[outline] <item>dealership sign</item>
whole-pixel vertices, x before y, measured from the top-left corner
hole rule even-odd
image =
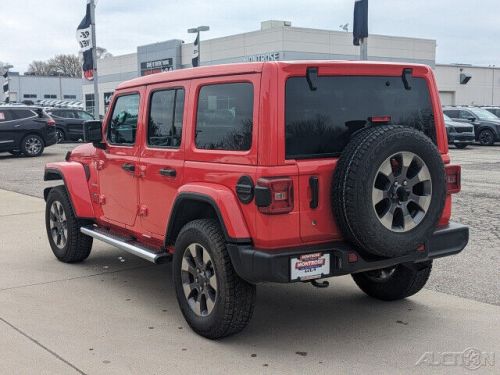
[[[167,58],[165,59],[152,61],[144,62],[141,63],[141,76],[143,76],[161,72],[173,70],[173,58]]]
[[[249,62],[256,62],[275,61],[279,61],[280,59],[280,52],[268,52],[270,53],[259,54],[248,56],[245,57],[245,60]]]

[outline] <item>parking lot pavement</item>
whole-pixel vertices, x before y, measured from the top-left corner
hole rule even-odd
[[[256,309],[250,325],[239,335],[215,342],[197,336],[187,326],[178,308],[171,280],[171,265],[156,266],[96,241],[89,260],[79,264],[68,265],[58,262],[52,254],[46,238],[43,215],[44,205],[41,199],[0,190],[0,248],[1,260],[0,287],[0,374],[197,374],[239,374],[272,373],[303,374],[356,372],[373,374],[438,372],[456,374],[472,363],[459,354],[470,347],[485,353],[479,355],[482,373],[498,373],[500,347],[499,314],[500,307],[428,290],[422,292],[404,301],[385,303],[368,298],[357,289],[349,277],[330,279],[332,286],[326,289],[317,289],[308,284],[280,285],[262,285],[258,287]]]
[[[500,144],[492,147],[470,146],[464,150],[458,150],[450,146],[451,161],[462,165],[462,193],[453,196],[452,219],[471,226],[470,243],[460,255],[436,260],[431,277],[426,287],[438,291],[492,304],[500,305],[500,279],[497,274],[500,267],[500,212],[499,208],[500,196]],[[48,162],[64,160],[65,153],[74,148],[76,144],[62,144],[47,148],[41,158],[16,158],[6,154],[0,154],[0,188],[38,197],[43,197],[43,188],[51,184],[59,184],[58,180],[49,183],[43,181],[43,165]]]

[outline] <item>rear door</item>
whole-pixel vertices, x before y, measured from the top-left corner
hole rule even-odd
[[[12,120],[11,111],[0,108],[0,151],[8,151],[12,150],[15,146],[15,128],[16,122]]]
[[[107,117],[107,121],[105,129],[106,137],[106,149],[97,153],[97,168],[99,172],[99,181],[104,219],[108,222],[122,226],[134,226],[138,210],[138,184],[137,180],[138,170],[138,147],[137,136],[143,126],[139,112],[140,105],[144,92],[144,87],[127,92],[122,92],[114,101],[111,115]]]
[[[167,222],[177,191],[183,180],[184,172],[184,144],[183,140],[185,103],[190,82],[177,82],[173,83],[149,86],[146,93],[148,99],[147,112],[143,144],[139,162],[140,174],[139,185],[141,225],[143,231],[153,237],[162,239],[166,233]]]
[[[429,93],[427,80],[423,77],[411,77],[411,89],[406,89],[401,77],[402,69],[397,67],[381,76],[355,75],[336,75],[335,68],[319,69],[319,75],[314,81],[312,90],[305,75],[288,78],[285,84],[285,159],[297,161],[299,180],[300,231],[302,242],[315,242],[339,238],[340,234],[335,223],[332,207],[332,184],[333,174],[339,156],[356,132],[366,127],[388,124],[395,124],[411,126],[423,131],[436,143],[436,135],[433,109]]]

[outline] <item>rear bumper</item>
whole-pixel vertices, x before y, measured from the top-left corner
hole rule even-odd
[[[471,144],[475,141],[475,137],[474,133],[450,133],[448,136],[448,142],[451,144],[455,144],[459,143],[466,144]]]
[[[294,282],[290,278],[290,258],[306,254],[320,252],[330,254],[330,273],[322,276],[324,278],[361,272],[388,267],[402,263],[416,263],[456,254],[462,251],[468,243],[469,237],[469,227],[451,221],[447,226],[439,227],[425,245],[425,250],[421,252],[415,252],[401,257],[393,258],[378,258],[370,259],[364,258],[349,244],[345,242],[335,242],[309,247],[304,247],[289,249],[266,251],[255,249],[250,245],[227,244],[227,247],[235,270],[240,277],[252,283],[267,282],[289,283]],[[348,257],[349,253],[356,253],[358,260],[349,264]]]

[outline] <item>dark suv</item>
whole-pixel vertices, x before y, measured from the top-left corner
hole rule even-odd
[[[56,130],[55,121],[42,109],[38,107],[0,107],[0,152],[9,152],[15,156],[23,154],[30,157],[38,156],[42,154],[45,147],[52,145],[56,143]]]
[[[86,111],[71,109],[54,109],[49,110],[48,112],[54,119],[56,123],[56,131],[58,143],[65,141],[74,141],[83,140],[83,122],[90,120],[94,120],[94,116]]]
[[[492,113],[482,108],[474,107],[457,106],[453,107],[444,107],[443,110],[444,114],[451,118],[455,121],[464,123],[471,123],[474,127],[476,139],[482,145],[492,145],[496,142],[500,141],[500,119]]]

